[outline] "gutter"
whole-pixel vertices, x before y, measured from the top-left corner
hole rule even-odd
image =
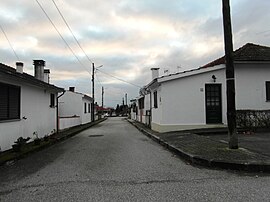
[[[59,98],[63,96],[64,95],[66,91],[63,91],[63,93],[61,95],[57,96],[57,100],[56,111],[56,121],[57,129],[57,133],[59,133]]]

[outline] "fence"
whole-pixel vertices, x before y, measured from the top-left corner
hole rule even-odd
[[[252,130],[256,129],[257,128],[269,128],[270,126],[270,110],[237,110],[236,117],[236,121],[237,127],[242,128],[246,128]]]

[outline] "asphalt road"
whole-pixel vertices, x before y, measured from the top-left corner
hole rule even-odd
[[[189,165],[144,135],[122,118],[111,118],[106,121],[83,132],[65,141],[7,166],[0,167],[0,201],[99,201],[270,201],[270,175],[244,174],[200,168]]]

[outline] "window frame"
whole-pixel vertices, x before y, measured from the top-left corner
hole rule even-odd
[[[86,115],[87,111],[87,104],[88,103],[84,102],[84,112]]]
[[[158,108],[158,96],[157,91],[155,91],[153,92],[154,102],[154,108]]]
[[[51,93],[50,96],[50,107],[53,108],[55,107],[55,97],[56,97],[54,93]]]
[[[144,101],[145,97],[141,97],[139,100],[139,109],[144,109]]]
[[[91,105],[92,104],[88,103],[88,113],[91,113],[91,111],[90,108],[91,110]]]
[[[269,102],[270,102],[270,81],[265,81],[265,85],[266,95],[266,101]]]
[[[0,82],[0,88],[3,89],[6,87],[7,93],[7,101],[5,104],[3,101],[3,105],[6,105],[6,116],[2,118],[0,116],[0,121],[17,120],[19,120],[21,116],[21,87],[19,86],[14,85]],[[15,107],[16,113],[16,115],[15,116],[11,116],[11,110],[15,110],[12,108],[15,106],[11,106],[11,103],[13,102],[14,104],[14,102],[18,105]],[[11,96],[11,91],[13,90],[12,94],[13,93],[17,94],[17,96],[18,97],[14,98],[14,96]],[[11,98],[12,99],[16,99],[14,100],[11,102]]]

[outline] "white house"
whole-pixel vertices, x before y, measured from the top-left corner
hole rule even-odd
[[[166,76],[158,77],[158,69],[152,69],[154,78],[144,89],[150,92],[149,94],[151,102],[151,129],[161,132],[210,127],[223,127],[227,125],[226,111],[226,88],[225,61],[224,56],[214,61],[197,69],[182,72]],[[236,107],[239,111],[241,109],[264,110],[270,109],[270,48],[249,43],[234,52],[235,68],[236,102]]]
[[[92,107],[93,103],[93,99],[87,95],[81,93],[75,92],[75,87],[71,87],[60,97],[59,98],[59,129],[63,129],[72,127],[78,125],[85,124],[91,122]]]
[[[44,69],[45,61],[41,60],[34,60],[35,76],[32,76],[23,72],[23,63],[20,62],[16,63],[16,69],[0,63],[0,145],[1,151],[3,151],[11,148],[15,141],[20,137],[28,137],[33,138],[33,134],[35,131],[40,139],[45,135],[49,135],[55,132],[57,128],[57,94],[65,90],[48,83],[49,81],[49,71]]]

